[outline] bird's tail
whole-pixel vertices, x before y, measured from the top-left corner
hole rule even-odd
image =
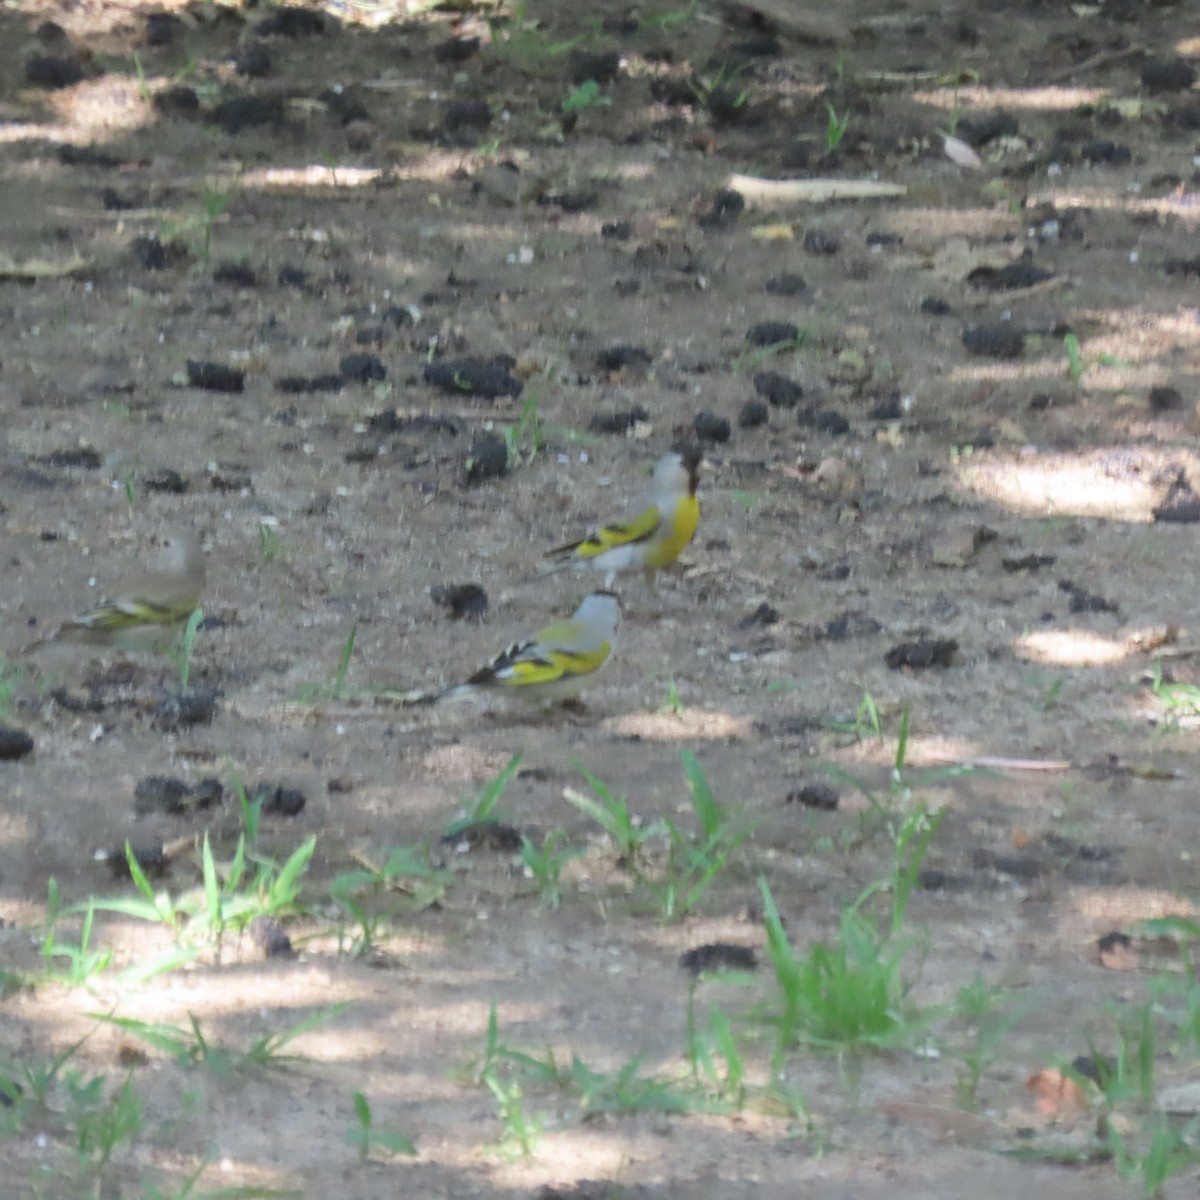
[[[445,701],[464,698],[475,693],[476,689],[473,685],[465,684],[459,684],[444,689],[432,691],[414,690],[407,693],[402,697],[401,703],[406,706],[431,706]]]

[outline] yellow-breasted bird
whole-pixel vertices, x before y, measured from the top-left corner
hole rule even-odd
[[[435,693],[410,695],[409,703],[428,703],[471,695],[495,694],[544,705],[574,699],[610,661],[617,647],[621,615],[619,599],[615,593],[601,590],[588,595],[569,619],[551,624],[499,653],[490,664],[469,677],[465,682]]]
[[[163,539],[161,552],[154,567],[126,578],[99,604],[71,618],[52,634],[25,647],[26,653],[50,641],[122,646],[145,644],[144,635],[160,638],[167,628],[184,623],[196,608],[205,583],[206,571],[202,549],[198,540],[188,534],[172,534]]]
[[[610,585],[617,574],[632,567],[640,567],[648,583],[653,583],[656,572],[674,563],[693,538],[699,521],[700,510],[697,492],[701,454],[695,447],[672,450],[656,463],[649,495],[626,520],[601,526],[583,538],[555,548],[546,555],[556,569],[574,566],[591,567],[606,572],[606,585]]]

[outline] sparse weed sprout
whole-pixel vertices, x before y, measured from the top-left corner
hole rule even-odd
[[[611,105],[611,99],[602,95],[600,85],[594,80],[588,79],[571,90],[561,103],[561,108],[564,114],[577,114],[590,108]]]

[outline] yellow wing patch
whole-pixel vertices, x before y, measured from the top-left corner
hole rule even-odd
[[[496,670],[494,679],[497,684],[507,687],[515,687],[551,683],[566,677],[588,674],[599,669],[607,661],[612,647],[605,641],[597,650],[579,651],[551,650],[535,659],[526,659]]]
[[[154,604],[146,601],[130,601],[103,605],[82,614],[73,621],[74,625],[102,632],[118,632],[143,625],[170,624],[190,614],[195,605],[190,605],[186,609]]]
[[[615,548],[644,541],[652,537],[661,525],[661,515],[657,505],[652,504],[630,522],[616,523],[605,526],[581,541],[559,547],[549,552],[547,557],[552,557],[572,554],[579,558],[588,559],[596,557]]]

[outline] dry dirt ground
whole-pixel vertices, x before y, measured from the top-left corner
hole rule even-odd
[[[0,504],[4,721],[32,735],[34,753],[0,765],[1,1075],[22,1082],[0,1140],[5,1196],[178,1196],[199,1169],[195,1195],[655,1197],[974,1195],[1126,1196],[1153,1190],[1152,1144],[1172,1154],[1168,1196],[1195,1190],[1189,1099],[1156,1107],[1200,1070],[1188,1005],[1182,961],[1165,944],[1098,939],[1192,907],[1200,845],[1193,718],[1198,325],[1196,7],[1187,3],[862,3],[819,14],[773,0],[774,24],[711,7],[536,4],[505,12],[314,9],[15,0],[0,13]],[[574,607],[587,580],[536,572],[540,552],[625,505],[661,452],[697,430],[707,437],[699,536],[655,594],[629,578],[621,653],[575,715],[398,707],[395,692],[454,682],[511,639]],[[227,873],[243,826],[235,781],[300,789],[302,813],[264,816],[251,853],[277,863],[314,837],[300,902],[279,914],[297,956],[268,958],[250,934],[180,935],[199,956],[140,983],[120,974],[172,948],[165,925],[98,912],[87,949],[114,957],[91,970],[45,954],[50,880],[64,906],[138,894],[95,854],[131,842],[172,855],[155,887],[180,900],[201,888],[202,835]],[[777,985],[764,942],[761,879],[770,887],[798,959],[838,941],[840,913],[894,869],[896,833],[920,809],[945,810],[894,941],[906,990],[901,1034],[884,1050],[789,1045],[770,1082]],[[17,652],[182,526],[203,536],[209,568],[189,687],[216,691],[208,722],[164,721],[154,707],[181,675],[169,657],[74,649],[24,657]],[[648,826],[667,816],[697,839],[682,749],[751,833],[684,919],[662,919],[665,838],[652,838],[641,880],[563,794],[593,772]],[[744,1058],[748,1093],[722,1108],[688,1062],[688,949],[720,941],[756,951],[753,979],[696,985],[696,1027],[724,1012]],[[517,752],[524,758],[494,813],[539,845],[554,830],[575,850],[554,908],[508,846],[443,844],[446,827]],[[370,947],[330,882],[396,847],[439,875],[357,897],[383,920]],[[780,202],[726,194],[732,174],[898,184],[885,198]],[[221,780],[222,807],[138,815],[134,788],[149,776]],[[500,1043],[605,1075],[605,1087],[557,1086],[483,1053],[493,1004]],[[193,1064],[94,1014],[200,1029],[214,1053]],[[286,1065],[218,1061],[341,1001],[347,1006],[288,1044]],[[360,1090],[378,1128],[414,1138],[416,1157],[348,1144]],[[477,582],[491,601],[483,619],[450,620],[436,588]],[[1093,1053],[1109,1091],[1041,1075]],[[475,479],[490,434],[515,446],[504,477]],[[686,1095],[688,1111],[617,1076],[635,1058],[637,1073]],[[895,890],[882,889],[862,909],[886,933]],[[78,910],[58,918],[57,944],[80,946]],[[980,157],[963,166],[942,148],[948,130]],[[1112,1054],[1142,1061],[1114,1084]],[[63,1055],[43,1098],[36,1080]]]

